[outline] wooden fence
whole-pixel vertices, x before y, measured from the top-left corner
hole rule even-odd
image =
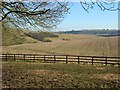
[[[85,56],[71,55],[47,55],[33,54],[3,54],[1,55],[2,61],[11,61],[9,60],[13,61],[14,59],[14,61],[18,60],[31,61],[35,61],[48,62],[52,62],[54,63],[59,62],[63,62],[67,64],[67,63],[72,62],[77,62],[79,64],[83,62],[84,63],[91,63],[93,65],[94,63],[98,63],[107,64],[105,65],[110,64],[115,64],[120,65],[120,57],[110,57],[96,56]]]

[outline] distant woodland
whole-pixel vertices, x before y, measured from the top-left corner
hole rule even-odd
[[[76,30],[68,31],[64,31],[58,32],[62,34],[62,33],[67,34],[84,34],[95,35],[99,35],[103,36],[101,35],[106,36],[113,36],[120,35],[120,30],[106,30],[102,29],[104,30]]]

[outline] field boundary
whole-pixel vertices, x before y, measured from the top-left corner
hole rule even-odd
[[[67,64],[67,63],[71,62],[75,62],[79,64],[82,63],[91,63],[92,65],[96,63],[99,63],[107,65],[110,64],[116,65],[120,65],[120,57],[113,57],[97,56],[87,56],[71,55],[50,55],[34,54],[2,54],[1,56],[0,54],[0,59],[1,57],[2,61],[13,61],[20,60],[27,61],[31,61],[36,62],[34,61],[39,61],[47,63],[51,63],[52,62],[54,63],[59,62],[63,62]]]

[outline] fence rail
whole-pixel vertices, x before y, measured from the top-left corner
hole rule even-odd
[[[58,62],[65,62],[66,64],[70,62],[77,62],[79,64],[83,62],[86,63],[91,63],[93,65],[94,63],[98,63],[107,64],[105,65],[110,64],[116,64],[120,65],[120,57],[110,57],[96,56],[86,56],[72,55],[47,55],[33,54],[4,54],[0,55],[0,56],[2,59],[2,61],[11,61],[15,60],[13,61],[19,60],[30,61],[34,61],[49,62],[55,62],[53,63]]]

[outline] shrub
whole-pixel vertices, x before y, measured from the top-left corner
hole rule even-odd
[[[70,39],[67,39],[63,38],[62,40],[70,41]]]
[[[37,43],[35,40],[33,43]]]
[[[47,39],[43,39],[43,42],[53,42],[51,40]]]

